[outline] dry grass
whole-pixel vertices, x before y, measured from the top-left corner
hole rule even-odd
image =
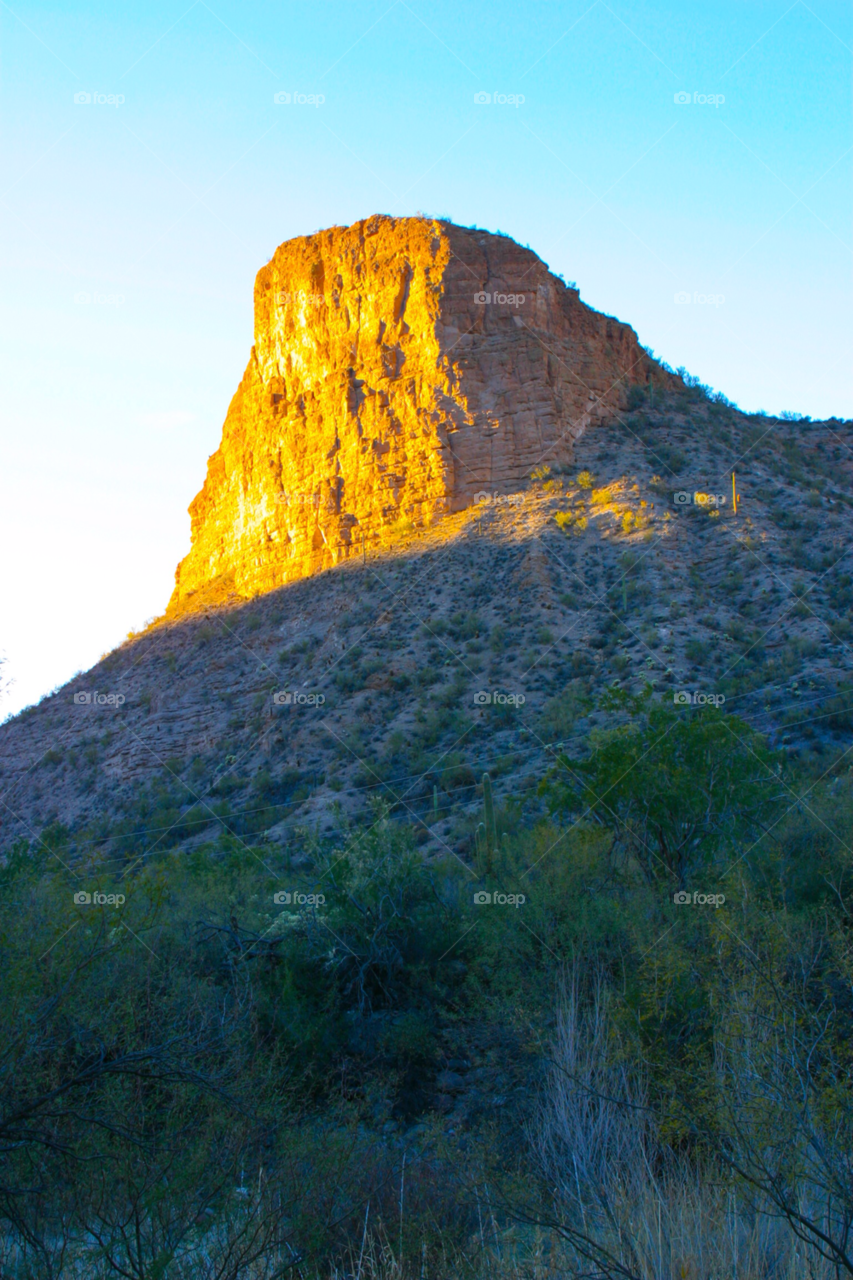
[[[768,1205],[747,1206],[723,1172],[710,1167],[702,1168],[667,1148],[656,1133],[642,1072],[635,1069],[613,1038],[604,987],[599,980],[585,1002],[576,975],[566,987],[558,1014],[552,1069],[537,1126],[531,1137],[540,1172],[553,1194],[552,1213],[562,1235],[564,1275],[592,1275],[652,1280],[836,1280],[838,1272],[813,1249],[799,1241]]]

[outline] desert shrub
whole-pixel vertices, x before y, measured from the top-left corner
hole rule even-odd
[[[554,519],[560,529],[565,533],[575,532],[580,533],[584,531],[588,526],[588,521],[587,517],[570,511],[555,513]]]
[[[691,639],[686,643],[684,652],[686,657],[689,661],[701,666],[707,662],[711,653],[710,645],[706,642],[701,641],[697,639]]]
[[[614,830],[617,840],[637,861],[651,882],[663,877],[675,889],[683,888],[688,874],[734,846],[741,833],[752,829],[781,793],[776,780],[776,760],[746,724],[707,706],[695,710],[653,702],[649,686],[641,697],[614,689],[602,697],[600,708],[613,714],[613,726],[595,732],[587,759],[563,759],[541,788],[553,813],[589,812]]]
[[[572,733],[578,720],[585,716],[592,707],[592,703],[584,684],[577,680],[571,682],[562,693],[548,700],[543,707],[539,721],[539,732],[546,736],[547,740],[562,739]]]
[[[650,456],[651,465],[658,469],[665,475],[671,477],[682,473],[687,463],[687,458],[683,451],[672,445],[655,440],[654,444],[647,443],[647,450]]]
[[[489,630],[475,613],[459,611],[452,615],[447,626],[448,633],[456,640],[469,639],[486,634]]]

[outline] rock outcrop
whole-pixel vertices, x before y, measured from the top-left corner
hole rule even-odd
[[[508,238],[429,219],[379,217],[285,242],[258,275],[255,286],[255,340],[247,369],[229,408],[219,449],[210,459],[204,487],[191,505],[192,549],[178,567],[170,617],[229,597],[246,598],[331,566],[362,549],[392,541],[403,523],[420,526],[470,505],[479,491],[513,493],[526,486],[533,468],[567,462],[578,435],[622,406],[630,385],[668,377],[642,348],[630,326],[590,309],[533,253]]]

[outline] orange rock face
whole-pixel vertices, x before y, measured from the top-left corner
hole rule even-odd
[[[623,406],[629,386],[663,376],[630,327],[590,309],[531,251],[504,237],[428,219],[379,217],[285,242],[257,276],[255,287],[255,340],[247,369],[230,405],[220,447],[210,459],[205,484],[191,505],[192,548],[178,568],[168,615],[187,612],[228,596],[249,597],[328,567],[366,548],[392,541],[402,522],[420,527],[471,504],[479,492],[514,493],[525,487],[534,468],[567,463],[578,435]]]

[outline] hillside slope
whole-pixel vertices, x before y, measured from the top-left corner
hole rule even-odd
[[[744,415],[693,385],[632,395],[632,407],[579,438],[572,463],[542,473],[510,499],[481,501],[422,530],[397,531],[395,543],[265,594],[156,623],[61,690],[0,728],[0,778],[4,845],[62,823],[76,857],[194,844],[224,830],[252,843],[285,842],[297,852],[310,837],[365,812],[379,795],[432,846],[469,857],[483,771],[490,771],[499,797],[510,790],[536,811],[535,788],[558,742],[580,742],[595,722],[594,697],[612,683],[636,687],[648,679],[666,699],[681,691],[717,698],[791,753],[823,755],[827,765],[851,745],[851,422],[797,422]],[[731,493],[731,470],[736,469],[739,509],[680,504],[676,492]]]

